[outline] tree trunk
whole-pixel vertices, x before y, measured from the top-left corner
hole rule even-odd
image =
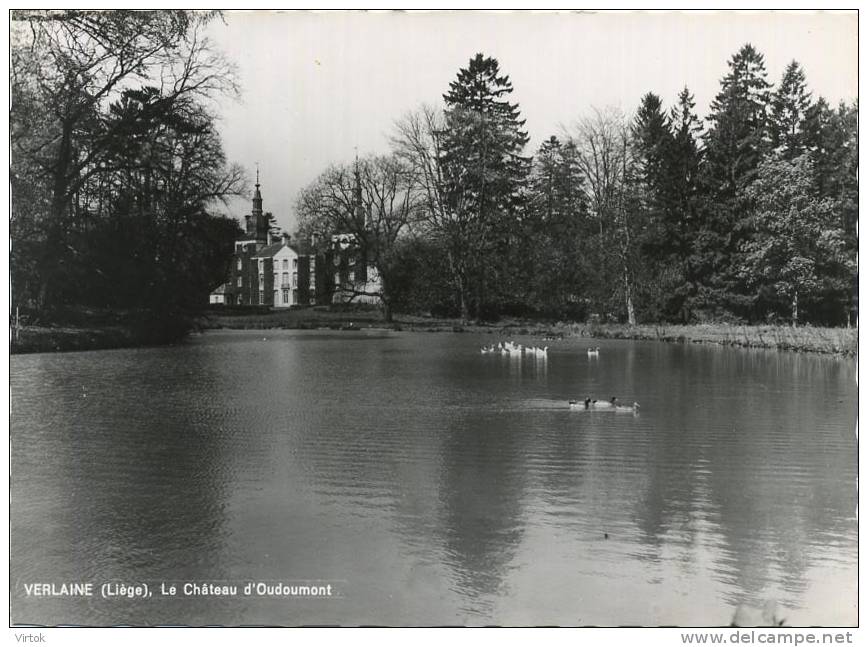
[[[468,290],[466,276],[466,272],[463,272],[456,259],[451,249],[447,254],[450,269],[455,288],[457,289],[459,301],[460,313],[462,324],[466,324],[469,320],[469,311],[467,295]]]
[[[793,293],[792,306],[792,326],[793,328],[797,327],[798,317],[798,293],[797,291]]]
[[[388,287],[388,283],[383,274],[378,267],[378,271],[380,278],[380,298],[382,305],[384,322],[391,323],[393,319],[390,294]]]
[[[632,288],[629,279],[627,268],[625,265],[623,278],[624,282],[625,296],[626,305],[628,320],[628,325],[632,326],[636,326],[635,310],[632,298]]]
[[[72,124],[65,120],[62,124],[62,131],[56,166],[53,171],[52,196],[46,234],[46,242],[44,247],[39,295],[39,307],[44,310],[51,310],[55,307],[56,284],[60,277],[62,257],[64,253],[65,223],[65,212],[68,201],[68,171],[72,156]]]

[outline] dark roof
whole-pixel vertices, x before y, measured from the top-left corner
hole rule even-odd
[[[253,258],[271,258],[284,247],[286,246],[293,250],[296,254],[301,255],[301,253],[295,245],[291,244],[286,245],[281,241],[265,247],[257,251]]]
[[[228,292],[229,290],[229,283],[223,283],[210,293],[213,294],[224,294]]]

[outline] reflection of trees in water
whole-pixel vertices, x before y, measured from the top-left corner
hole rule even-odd
[[[852,534],[856,502],[855,439],[833,426],[850,415],[833,409],[855,405],[854,397],[839,392],[847,388],[848,367],[825,358],[764,353],[693,350],[697,357],[681,366],[663,367],[663,373],[681,381],[670,385],[671,395],[667,406],[660,409],[655,441],[649,446],[647,483],[635,515],[650,557],[658,558],[664,545],[674,538],[716,555],[713,567],[718,580],[726,584],[732,605],[748,600],[757,603],[774,591],[783,591],[785,605],[797,608],[808,585],[807,574],[814,562],[827,558],[830,543]],[[690,520],[705,519],[712,536],[707,536]]]
[[[474,607],[486,597],[498,591],[523,534],[522,502],[525,482],[525,436],[517,432],[516,425],[492,419],[492,414],[480,414],[473,412],[456,419],[450,427],[443,450],[440,495],[444,519],[441,527],[448,563],[454,574],[458,591]]]
[[[654,422],[650,440],[645,446],[645,481],[636,501],[633,516],[640,533],[639,538],[645,549],[638,557],[655,562],[661,561],[664,548],[673,543],[684,551],[686,557],[681,563],[684,568],[690,568],[694,561],[689,555],[697,539],[696,517],[707,512],[707,494],[704,482],[705,447],[697,439],[703,432],[697,426],[685,424],[699,400],[695,381],[689,373],[691,361],[684,348],[659,345],[651,350],[656,373],[664,378],[657,383],[663,390],[653,409]]]

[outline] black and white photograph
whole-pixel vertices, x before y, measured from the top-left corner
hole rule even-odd
[[[9,13],[9,639],[60,644],[80,626],[116,644],[141,627],[271,627],[677,627],[670,643],[737,642],[851,643],[859,625],[858,438],[858,11],[738,11],[107,9],[12,9]]]

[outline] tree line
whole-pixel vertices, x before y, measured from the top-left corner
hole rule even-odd
[[[203,300],[225,274],[239,226],[236,221],[210,212],[215,201],[244,192],[242,169],[227,163],[213,115],[214,100],[237,93],[232,67],[203,38],[203,28],[216,15],[185,11],[63,11],[13,11],[11,27],[10,135],[11,139],[11,271],[12,303],[44,321],[67,320],[77,309],[90,308],[146,312],[157,317],[170,317]]]
[[[769,82],[763,55],[747,43],[731,59],[706,119],[698,118],[692,93],[685,87],[669,110],[654,92],[645,94],[631,117],[614,108],[593,109],[544,141],[532,157],[525,152],[529,140],[518,104],[510,101],[514,87],[496,59],[478,54],[460,71],[443,96],[443,106],[424,105],[396,120],[390,153],[327,169],[303,191],[298,201],[299,236],[316,239],[324,250],[332,233],[355,232],[381,276],[385,307],[482,319],[514,314],[630,322],[776,322],[851,325],[857,313],[856,270],[858,201],[856,103],[831,106],[822,97],[812,98],[802,66],[791,61],[776,88]],[[353,209],[355,169],[361,180],[363,209]]]

